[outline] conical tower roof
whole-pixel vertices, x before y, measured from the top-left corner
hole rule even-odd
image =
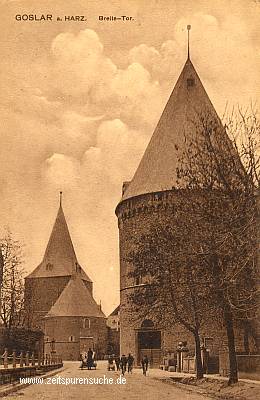
[[[42,262],[28,277],[29,278],[64,276],[69,276],[73,274],[77,271],[81,274],[82,279],[91,282],[90,278],[85,273],[78,263],[64,214],[61,203],[58,212]]]
[[[51,317],[68,317],[72,316],[93,317],[101,317],[105,318],[105,316],[101,309],[97,304],[89,291],[83,282],[81,277],[79,274],[75,274],[70,280],[67,285],[64,289],[56,302],[52,307],[46,316],[46,318]]]
[[[190,59],[188,58],[167,103],[150,141],[132,180],[128,185],[122,197],[121,201],[138,195],[166,190],[170,190],[177,185],[176,169],[177,169],[180,157],[184,150],[185,144],[185,137],[190,136],[197,135],[199,130],[195,128],[198,116],[205,115],[212,119],[217,120],[223,132],[223,140],[229,141],[215,110]],[[180,181],[178,185],[180,188]]]

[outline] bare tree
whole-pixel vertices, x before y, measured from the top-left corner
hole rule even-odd
[[[1,291],[3,279],[3,274],[4,262],[2,254],[1,247],[0,248],[0,311],[1,309]]]
[[[180,203],[174,218],[175,223],[164,220],[163,224],[157,222],[135,242],[135,248],[126,260],[133,266],[128,276],[139,280],[140,284],[136,285],[130,297],[131,302],[137,306],[138,314],[154,320],[162,327],[168,328],[179,322],[194,338],[196,361],[196,375],[199,380],[203,377],[203,368],[201,356],[201,344],[200,331],[209,321],[212,317],[212,310],[208,301],[211,290],[211,285],[205,273],[205,264],[201,259],[199,242],[194,241],[190,247],[190,238],[193,233],[192,222],[186,218],[188,210],[185,203]]]
[[[240,108],[237,115],[233,112],[224,128],[216,116],[209,114],[197,115],[197,120],[193,121],[196,134],[191,137],[186,137],[187,146],[180,158],[181,166],[177,171],[181,187],[186,187],[188,191],[200,192],[200,201],[193,202],[190,211],[198,220],[203,221],[204,227],[200,232],[200,241],[203,249],[204,259],[208,265],[208,270],[212,272],[212,279],[214,300],[221,308],[226,329],[228,344],[230,367],[229,383],[234,383],[238,381],[234,326],[234,318],[242,318],[248,320],[255,317],[255,312],[257,308],[257,291],[256,282],[258,273],[256,259],[258,219],[255,192],[259,184],[259,123],[256,112],[252,109],[250,115],[242,112]],[[233,142],[227,137],[226,132],[233,138]]]
[[[23,312],[24,290],[24,280],[23,278],[24,274],[22,252],[22,246],[18,241],[14,239],[11,233],[7,232],[0,242],[3,259],[3,278],[1,288],[1,318],[5,327],[10,331],[14,327],[22,324]]]
[[[259,123],[255,113],[248,117],[240,111],[236,120],[233,113],[224,129],[217,116],[209,113],[197,114],[195,120],[191,121],[193,128],[192,136],[185,133],[185,149],[179,156],[179,166],[177,173],[179,183],[175,189],[176,201],[174,212],[167,222],[165,219],[161,225],[157,220],[141,238],[136,240],[134,248],[126,260],[134,268],[128,273],[130,277],[142,279],[142,284],[135,287],[130,297],[141,313],[152,316],[163,324],[178,322],[193,334],[196,348],[197,366],[197,378],[203,377],[200,354],[200,330],[212,317],[221,316],[225,324],[230,367],[229,383],[234,383],[238,380],[234,323],[239,318],[248,322],[255,317],[257,293],[256,281],[258,272],[256,263],[257,235],[257,211],[255,193],[259,180]],[[233,143],[225,133],[230,130],[230,136],[236,139]]]

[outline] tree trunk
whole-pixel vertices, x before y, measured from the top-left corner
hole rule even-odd
[[[202,379],[203,377],[203,368],[201,355],[200,338],[198,333],[197,330],[194,334],[195,343],[196,357],[196,378],[198,379]]]
[[[233,314],[230,306],[223,292],[223,288],[219,287],[219,283],[221,280],[221,271],[219,266],[219,262],[218,258],[213,251],[212,260],[213,270],[213,274],[215,281],[215,285],[217,292],[217,296],[218,302],[222,309],[224,322],[226,329],[227,337],[228,341],[229,363],[229,384],[233,384],[238,382],[238,372],[236,356],[235,343],[234,331],[233,322]]]
[[[249,354],[250,353],[249,336],[249,330],[248,321],[244,321],[244,348],[245,354]]]
[[[230,370],[229,374],[229,378],[228,385],[233,384],[238,382],[238,372],[236,354],[235,343],[234,332],[233,321],[233,317],[232,312],[229,305],[225,303],[224,312],[224,321],[225,323],[228,342],[229,358],[229,368]]]

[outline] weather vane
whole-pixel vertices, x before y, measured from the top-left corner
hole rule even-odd
[[[60,206],[62,206],[62,191],[60,191]]]
[[[190,45],[189,47],[190,42],[189,44],[190,39],[189,32],[191,29],[191,25],[187,25],[188,37],[188,59],[190,59],[190,47],[189,49]]]

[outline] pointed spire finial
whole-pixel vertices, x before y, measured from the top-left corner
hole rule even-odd
[[[60,207],[62,207],[62,191],[60,191]]]
[[[188,59],[190,59],[190,37],[189,32],[191,29],[191,25],[187,25],[188,37]]]

